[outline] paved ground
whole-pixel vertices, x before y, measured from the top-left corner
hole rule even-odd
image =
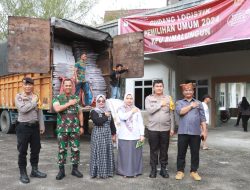
[[[101,189],[140,190],[140,189],[147,190],[152,189],[163,190],[167,189],[172,190],[194,190],[198,189],[211,190],[227,190],[250,189],[250,133],[244,133],[241,127],[236,128],[232,126],[232,121],[221,127],[210,130],[208,142],[211,149],[206,151],[201,150],[200,155],[200,166],[199,173],[203,178],[201,182],[196,182],[191,179],[189,175],[190,161],[189,151],[187,155],[186,177],[181,181],[176,181],[174,177],[176,170],[176,137],[172,138],[169,153],[169,167],[170,179],[164,179],[158,175],[156,179],[150,179],[148,176],[150,170],[149,165],[149,148],[147,142],[144,148],[144,174],[136,178],[125,178],[118,176],[105,180],[101,179],[91,179],[88,174],[89,170],[89,137],[82,137],[81,148],[81,164],[80,169],[84,174],[84,178],[78,179],[70,174],[71,168],[70,164],[66,166],[66,178],[59,182],[55,180],[58,169],[56,164],[56,156],[57,150],[56,139],[50,138],[43,138],[42,143],[42,148],[40,156],[40,169],[48,174],[47,179],[31,179],[31,183],[26,185],[19,182],[19,175],[17,165],[17,161],[16,138],[15,134],[4,135],[0,131],[0,190],[16,190],[20,189],[35,190],[44,190],[83,189],[92,190]],[[27,170],[30,172],[30,165]]]

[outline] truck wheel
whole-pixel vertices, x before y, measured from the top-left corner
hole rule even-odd
[[[1,114],[0,120],[0,124],[2,132],[6,134],[10,132],[11,132],[12,126],[10,120],[10,116],[8,111],[4,110]]]

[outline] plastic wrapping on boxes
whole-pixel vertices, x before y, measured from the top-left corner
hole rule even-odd
[[[102,94],[106,95],[107,87],[107,86],[104,79],[102,75],[101,69],[97,67],[96,61],[98,57],[98,54],[93,51],[90,44],[82,42],[73,42],[73,52],[72,53],[72,47],[58,42],[57,41],[54,45],[53,64],[54,69],[53,70],[53,95],[55,95],[59,94],[60,90],[61,82],[59,78],[62,77],[72,78],[74,73],[74,65],[76,61],[74,60],[79,60],[83,52],[85,52],[87,56],[86,72],[85,74],[86,79],[89,83],[92,90],[94,99],[97,95]],[[74,51],[74,57],[73,54]]]
[[[86,74],[86,81],[88,81],[89,82],[93,92],[93,96],[95,99],[97,95],[102,94],[106,95],[107,90],[107,86],[104,79],[102,75],[101,69],[97,67],[96,61],[98,57],[98,54],[94,53],[93,49],[92,49],[90,44],[82,42],[75,42],[73,43],[73,47],[74,55],[76,60],[79,60],[82,53],[86,53],[87,57]]]
[[[55,42],[54,44],[53,55],[53,77],[52,81],[53,87],[53,95],[58,95],[60,91],[61,82],[60,77],[63,77],[72,78],[74,73],[74,68],[75,60],[72,51],[72,47],[58,42]]]

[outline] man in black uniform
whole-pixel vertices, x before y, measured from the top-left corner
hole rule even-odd
[[[45,130],[42,110],[39,110],[39,100],[37,95],[33,93],[34,87],[34,82],[32,78],[26,77],[22,80],[23,84],[23,92],[17,94],[15,100],[15,104],[18,110],[18,123],[16,128],[17,142],[17,148],[19,152],[18,159],[18,164],[20,171],[20,181],[23,183],[29,183],[30,181],[26,171],[27,161],[26,157],[27,153],[28,146],[30,143],[30,161],[32,168],[31,172],[30,177],[46,178],[46,174],[39,171],[38,168],[39,154],[41,146],[40,139],[40,134],[44,133]]]

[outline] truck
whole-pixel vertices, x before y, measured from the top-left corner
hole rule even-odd
[[[86,74],[89,69],[89,77],[87,79],[98,94],[101,89],[109,98],[110,92],[109,86],[110,84],[110,73],[116,64],[122,64],[130,70],[124,74],[123,78],[138,78],[143,76],[144,70],[143,32],[133,33],[111,37],[110,34],[92,27],[80,24],[64,19],[53,18],[45,19],[12,16],[8,18],[8,37],[6,41],[0,42],[0,127],[3,133],[8,133],[14,130],[17,117],[17,110],[15,106],[15,98],[16,94],[22,91],[22,79],[25,77],[30,77],[34,79],[34,92],[39,96],[44,114],[44,119],[45,123],[51,123],[55,124],[56,120],[56,115],[53,111],[52,106],[52,101],[53,97],[60,93],[61,77],[65,77],[70,78],[73,74],[73,70],[74,64],[80,56],[82,52],[86,52],[88,59],[92,63],[87,63]]]

